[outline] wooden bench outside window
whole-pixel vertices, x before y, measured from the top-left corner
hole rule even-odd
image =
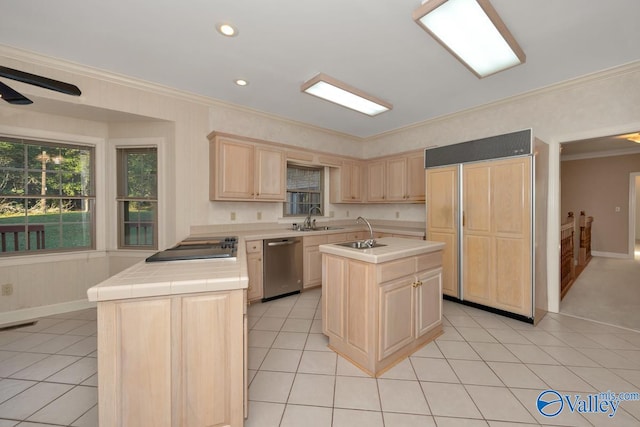
[[[20,251],[20,236],[23,235],[27,251],[31,249],[31,233],[35,233],[36,247],[38,249],[45,249],[45,228],[43,224],[30,224],[28,225],[0,225],[0,230],[1,252],[7,252],[7,240],[13,240],[13,251]]]

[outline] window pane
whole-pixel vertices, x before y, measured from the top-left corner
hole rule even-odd
[[[123,219],[123,241],[124,246],[155,246],[154,226],[156,219],[157,202],[125,201],[121,203],[124,212],[122,217]]]
[[[4,140],[0,136],[0,168],[9,168],[20,169],[24,168],[25,146],[21,143],[11,142]]]
[[[5,195],[23,195],[25,192],[25,176],[24,172],[20,171],[16,171],[4,169],[5,170],[0,169],[0,194]]]
[[[0,232],[6,243],[1,248],[0,254],[4,254],[28,251],[71,249],[88,249],[93,247],[93,235],[92,200],[88,198],[73,199],[69,198],[63,199],[62,196],[80,197],[91,194],[90,190],[84,191],[90,181],[93,149],[89,148],[64,146],[52,143],[33,142],[0,137],[0,195],[9,196],[0,200]]]
[[[322,210],[322,172],[323,168],[310,168],[288,165],[287,172],[287,200],[284,207],[284,215],[307,215],[311,208],[316,206]]]
[[[125,247],[142,249],[157,248],[157,243],[156,231],[157,227],[157,149],[153,146],[148,148],[118,148],[118,175],[119,247]]]
[[[126,176],[127,174],[125,195],[128,197],[144,197],[157,198],[157,160],[156,149],[151,150],[145,150],[145,152],[135,152],[127,153],[126,168]]]

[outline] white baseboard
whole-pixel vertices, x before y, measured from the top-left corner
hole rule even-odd
[[[592,256],[602,257],[611,258],[620,258],[624,259],[633,258],[628,255],[629,254],[623,253],[615,253],[607,252],[593,251],[591,252]]]
[[[25,321],[34,320],[43,317],[79,310],[96,307],[96,303],[85,300],[79,300],[56,304],[23,309],[0,313],[0,327],[14,325]]]

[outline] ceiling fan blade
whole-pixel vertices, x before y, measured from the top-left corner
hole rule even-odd
[[[80,96],[81,92],[79,88],[72,84],[52,79],[2,66],[0,66],[0,76],[51,90],[70,95],[76,96]]]
[[[29,99],[25,97],[21,94],[5,84],[0,81],[0,97],[7,102],[11,104],[23,105],[32,104],[33,102]]]

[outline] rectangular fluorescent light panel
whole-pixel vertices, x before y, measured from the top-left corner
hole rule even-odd
[[[455,56],[477,76],[482,78],[525,62],[526,56],[488,0],[429,0],[414,12],[413,19]]]
[[[354,110],[371,116],[375,116],[388,110],[392,109],[392,105],[365,93],[331,77],[321,73],[305,83],[301,86],[301,91]]]

